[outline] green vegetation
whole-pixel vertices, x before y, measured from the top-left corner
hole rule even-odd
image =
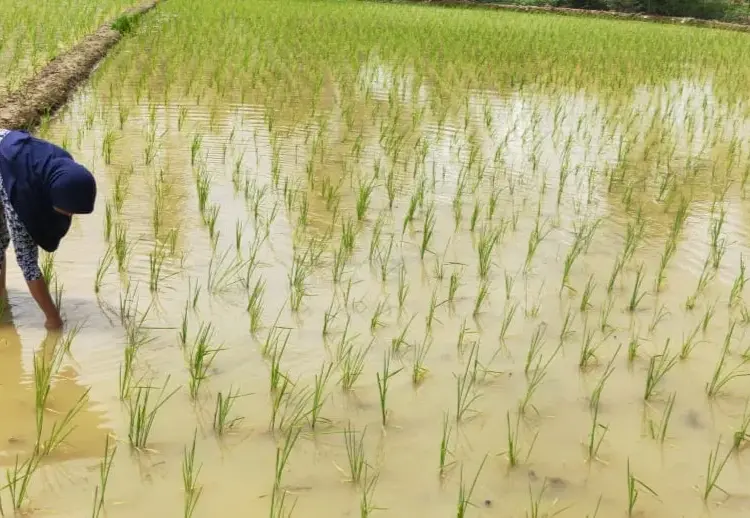
[[[62,341],[89,378],[113,364],[120,378],[104,371],[90,391],[113,415],[114,434],[132,445],[102,461],[96,496],[97,514],[122,497],[133,512],[153,510],[154,498],[172,514],[211,514],[218,500],[269,517],[313,516],[324,501],[330,514],[412,513],[471,516],[483,505],[516,516],[582,516],[594,509],[600,516],[689,514],[708,501],[741,492],[749,425],[746,279],[750,105],[750,38],[747,34],[627,21],[349,0],[230,0],[209,5],[199,0],[168,0],[149,23],[138,23],[45,133],[94,167],[105,199],[92,217],[80,218],[67,246],[45,261],[45,272],[65,287],[66,308],[91,308],[96,339],[70,331]],[[59,359],[53,369],[37,359],[34,392],[42,439],[35,458],[52,459],[68,442],[46,439]],[[19,456],[13,501],[48,507],[31,475],[46,468]],[[54,437],[63,438],[82,413],[55,407],[61,418]],[[91,267],[91,279],[82,284],[70,263]],[[152,486],[130,474],[148,467]]]
[[[16,89],[20,84],[62,51],[70,47],[93,30],[125,9],[136,4],[136,0],[64,0],[52,2],[16,2],[8,0],[0,0],[0,11],[4,14],[0,20],[0,33],[2,37],[0,63],[3,73],[0,77],[0,95]]]

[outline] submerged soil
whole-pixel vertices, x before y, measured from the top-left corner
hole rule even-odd
[[[112,23],[108,22],[67,51],[56,57],[36,75],[28,80],[19,88],[0,101],[0,127],[7,129],[30,129],[37,125],[43,116],[51,114],[65,103],[77,86],[87,79],[92,69],[105,56],[109,49],[121,39],[122,34],[112,28]],[[150,0],[142,5],[125,11],[124,15],[135,15],[144,13],[154,8],[161,0]]]

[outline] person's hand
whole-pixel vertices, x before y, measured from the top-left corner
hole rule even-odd
[[[53,315],[46,318],[45,327],[48,331],[56,331],[62,329],[63,325],[63,321],[59,315]]]

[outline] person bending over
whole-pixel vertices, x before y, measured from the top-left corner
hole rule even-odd
[[[63,322],[38,264],[38,247],[52,253],[58,248],[61,240],[68,232],[73,214],[89,214],[93,212],[96,196],[96,183],[93,175],[83,166],[77,163],[68,152],[53,144],[21,131],[0,130],[0,243],[0,297],[6,297],[6,277],[7,271],[6,252],[12,237],[17,260],[32,296],[46,317],[45,327],[50,330],[61,329]]]

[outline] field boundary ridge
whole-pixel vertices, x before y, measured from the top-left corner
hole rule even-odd
[[[415,4],[445,7],[472,8],[532,13],[560,14],[559,15],[640,21],[673,25],[683,25],[750,33],[750,24],[737,23],[686,17],[675,17],[638,13],[570,8],[566,7],[520,5],[491,2],[483,2],[472,0],[374,0],[380,2],[398,4]]]
[[[92,33],[86,36],[72,47],[55,57],[36,74],[27,80],[17,89],[0,99],[0,128],[30,130],[38,124],[44,116],[48,116],[65,104],[77,87],[88,78],[91,72],[110,50],[126,33],[130,32],[140,16],[156,7],[162,0],[149,0],[140,5],[127,9],[114,19],[102,25]]]

